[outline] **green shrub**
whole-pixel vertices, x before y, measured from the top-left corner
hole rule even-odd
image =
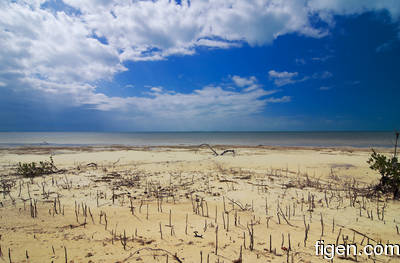
[[[382,154],[376,153],[374,149],[370,158],[367,162],[370,164],[370,168],[379,172],[381,176],[380,181],[378,185],[374,189],[384,194],[391,193],[394,199],[398,199],[400,196],[400,165],[396,156],[397,145],[398,133],[396,133],[396,138],[395,153],[393,157],[389,158]]]
[[[19,162],[18,164],[17,171],[17,175],[20,175],[24,177],[35,177],[44,175],[54,173],[58,170],[57,169],[54,164],[53,158],[51,157],[50,156],[50,161],[41,161],[38,163],[34,162],[28,163],[23,163]]]

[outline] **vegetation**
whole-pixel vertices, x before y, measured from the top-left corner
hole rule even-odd
[[[370,168],[374,170],[379,172],[381,176],[380,181],[378,185],[376,185],[375,190],[384,194],[388,194],[389,193],[393,194],[393,199],[400,199],[400,165],[397,158],[396,154],[397,148],[397,144],[399,133],[396,133],[396,138],[395,149],[393,157],[389,158],[383,155],[378,153],[374,150],[370,158],[367,162],[370,164]]]
[[[50,161],[41,161],[38,163],[34,162],[28,163],[23,163],[19,162],[18,165],[17,170],[17,174],[22,176],[31,178],[48,174],[55,173],[57,170],[52,157],[50,157]]]

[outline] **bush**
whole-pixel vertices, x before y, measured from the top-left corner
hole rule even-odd
[[[400,165],[396,156],[397,145],[398,133],[396,133],[396,138],[395,153],[393,157],[389,158],[382,154],[376,153],[374,149],[370,158],[367,162],[370,164],[370,168],[379,172],[381,176],[379,184],[374,188],[378,191],[384,194],[390,193],[393,194],[393,199],[399,199],[400,195]]]
[[[36,162],[27,163],[23,163],[19,162],[18,164],[17,171],[17,175],[20,175],[24,177],[30,177],[30,178],[44,175],[54,173],[58,170],[57,169],[54,164],[53,158],[51,157],[50,156],[50,161],[41,161],[37,164]]]

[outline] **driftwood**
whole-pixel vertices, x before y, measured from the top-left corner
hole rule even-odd
[[[235,154],[235,150],[231,149],[225,150],[220,154],[218,154],[216,150],[215,150],[208,144],[203,144],[199,145],[199,148],[203,146],[207,146],[213,153],[214,156],[221,156],[225,154],[231,152],[234,156]]]
[[[226,150],[221,153],[220,156],[225,155],[223,154],[231,152],[233,155],[234,157],[235,155],[235,150],[231,149],[227,150]]]
[[[217,156],[220,155],[208,144],[203,144],[199,145],[199,148],[203,146],[207,146],[213,153],[216,157]]]
[[[354,229],[355,228],[348,228],[352,231],[353,231],[358,234],[371,240],[377,243],[379,243],[377,241],[363,233]]]
[[[173,254],[170,252],[164,249],[154,248],[141,248],[132,253],[126,258],[121,262],[126,262],[132,257],[140,252],[144,250],[149,250],[155,252],[163,252],[168,255],[173,256],[171,257],[177,261],[177,262],[182,263],[184,262],[176,255],[178,254]]]

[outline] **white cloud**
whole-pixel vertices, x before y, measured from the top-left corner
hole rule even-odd
[[[306,77],[301,79],[295,78],[298,76],[298,72],[288,72],[286,71],[280,72],[273,70],[271,70],[267,73],[269,74],[269,78],[274,81],[274,84],[279,87],[282,86],[295,83],[304,81],[309,78]]]
[[[283,72],[278,72],[274,70],[271,70],[268,72],[270,77],[275,78],[280,78],[278,79],[287,78],[292,78],[297,76],[298,74],[298,72],[291,72],[293,73],[285,71]]]
[[[213,118],[218,117],[226,117],[236,115],[246,115],[261,112],[264,108],[266,104],[266,100],[260,98],[270,93],[261,89],[255,90],[251,92],[245,93],[230,91],[225,90],[219,87],[205,87],[187,94],[181,93],[170,94],[165,92],[163,93],[155,93],[153,98],[145,98],[133,97],[128,99],[126,106],[135,108],[143,114],[150,114],[154,116],[161,116],[165,117],[174,116],[180,116],[183,118],[195,118],[201,116],[208,116]]]
[[[239,43],[231,42],[215,40],[207,39],[199,39],[196,43],[197,46],[203,46],[211,48],[225,48],[223,49],[234,47],[239,47],[242,45]]]
[[[208,86],[186,93],[170,91],[162,87],[147,87],[150,91],[143,96],[117,97],[108,96],[102,93],[96,92],[96,87],[88,84],[82,85],[78,83],[70,84],[57,84],[45,80],[27,79],[26,82],[30,82],[33,87],[46,97],[56,100],[56,103],[61,106],[83,106],[101,111],[112,111],[119,115],[127,117],[144,118],[150,118],[156,120],[180,119],[185,120],[197,119],[212,120],[241,116],[248,116],[262,112],[268,104],[291,101],[285,96],[277,99],[270,96],[279,92],[278,90],[265,90],[259,86],[255,87],[251,90],[243,89],[239,91],[234,91],[225,89],[219,86]]]
[[[309,76],[305,76],[301,78],[299,78],[299,76],[298,72],[290,72],[284,71],[280,72],[273,70],[271,70],[267,73],[269,74],[269,78],[274,81],[274,84],[279,87],[284,85],[293,84],[306,81],[310,79],[327,79],[332,77],[333,75],[331,72],[327,71],[320,72],[314,73],[311,77]]]
[[[218,86],[208,86],[189,93],[171,92],[160,87],[150,87],[151,92],[148,97],[128,97],[124,98],[116,97],[110,97],[98,93],[94,93],[92,87],[86,87],[85,91],[70,97],[75,99],[74,104],[82,105],[85,104],[102,111],[118,110],[128,114],[134,112],[134,116],[150,116],[160,118],[172,118],[170,117],[192,118],[208,116],[211,118],[220,118],[238,115],[242,116],[246,116],[263,111],[268,103],[287,102],[289,98],[274,99],[264,97],[279,92],[276,90],[265,90],[261,88],[256,88],[250,91],[233,91],[224,89]],[[81,86],[79,90],[84,90]]]
[[[397,1],[349,1],[291,0],[287,1],[263,0],[240,1],[236,0],[196,1],[183,1],[180,5],[168,0],[151,1],[101,0],[64,0],[64,3],[80,11],[73,14],[40,8],[46,0],[28,1],[19,1],[2,1],[0,5],[1,49],[2,71],[15,72],[30,77],[34,76],[51,81],[68,83],[72,81],[91,82],[101,79],[111,79],[116,73],[126,70],[121,63],[128,60],[138,61],[161,60],[172,54],[193,55],[197,46],[205,46],[215,48],[227,48],[239,46],[242,41],[252,45],[264,45],[270,43],[278,36],[294,32],[313,37],[320,37],[326,34],[326,29],[312,27],[309,17],[315,13],[337,13],[341,14],[358,13],[368,10],[376,10],[387,9],[394,18],[400,13]],[[106,42],[100,42],[97,38],[103,38]]]
[[[366,11],[387,10],[394,21],[399,19],[400,7],[397,0],[373,0],[357,1],[339,0],[333,1],[311,0],[251,0],[247,1],[233,0],[213,0],[184,1],[179,5],[170,0],[148,1],[110,0],[64,0],[65,4],[75,8],[76,12],[69,12],[51,9],[51,3],[47,9],[40,7],[46,0],[29,0],[7,1],[0,1],[0,88],[29,89],[60,96],[73,105],[88,105],[100,110],[122,109],[128,111],[148,112],[159,115],[171,112],[183,112],[196,114],[213,112],[238,114],[243,113],[251,114],[261,111],[266,104],[280,100],[270,98],[270,102],[262,97],[272,93],[263,89],[258,85],[255,77],[244,78],[235,75],[232,79],[236,85],[244,89],[239,92],[228,91],[218,87],[206,87],[187,94],[168,91],[153,86],[152,97],[110,97],[95,90],[98,82],[104,80],[112,80],[116,73],[128,70],[122,64],[127,61],[145,61],[166,59],[171,55],[194,55],[197,47],[224,48],[236,47],[246,43],[251,46],[266,45],[271,43],[279,36],[292,33],[318,38],[327,35],[329,28],[317,28],[310,18],[318,16],[332,26],[334,14],[358,14]],[[297,72],[279,72],[272,70],[268,73],[278,87],[306,80],[306,76],[299,80]],[[331,77],[326,73],[318,77],[325,78]],[[282,101],[290,99],[283,96]]]
[[[240,76],[235,75],[231,77],[234,82],[236,86],[237,85],[238,87],[242,87],[254,85],[257,81],[257,78],[255,76],[247,77],[249,78],[244,77],[240,77]]]
[[[380,11],[387,10],[391,16],[394,21],[398,20],[400,17],[400,6],[398,0],[378,0],[380,1],[372,0],[364,0],[360,1],[352,0],[336,0],[332,1],[320,0],[310,0],[307,4],[311,11],[324,15],[329,14],[344,15],[359,14],[370,11]]]
[[[126,70],[120,62],[117,51],[113,47],[103,44],[91,37],[91,30],[80,18],[68,15],[63,12],[52,13],[37,7],[25,5],[19,2],[14,3],[0,2],[0,62],[0,77],[10,74],[14,74],[31,86],[52,91],[57,84],[68,84],[64,88],[75,88],[74,82],[82,85],[102,79],[107,79],[111,80],[116,73]],[[40,86],[38,86],[39,80],[43,80]]]
[[[199,45],[213,47],[226,48],[238,45],[237,41],[246,42],[253,46],[271,43],[277,37],[286,33],[297,32],[301,34],[316,37],[324,35],[325,31],[311,26],[308,17],[308,11],[304,6],[304,2],[296,0],[284,1],[262,1],[258,0],[246,1],[229,0],[203,1],[184,1],[179,5],[172,1],[167,0],[151,1],[100,1],[96,0],[88,1],[65,0],[66,3],[81,11],[83,19],[89,28],[92,28],[95,34],[106,38],[110,45],[122,51],[119,57],[123,60],[147,60],[160,59],[172,54],[193,54],[195,47]]]
[[[252,84],[254,85],[251,85],[244,89],[243,91],[247,92],[252,91],[260,87],[260,85],[256,84]]]
[[[151,87],[150,89],[152,92],[159,93],[163,91],[163,88],[161,87]]]
[[[273,97],[266,99],[267,102],[274,103],[284,103],[289,102],[291,101],[291,97],[289,96],[284,96],[280,98],[273,98]]]
[[[293,84],[305,81],[311,79],[327,79],[332,77],[333,75],[332,73],[328,71],[318,72],[314,73],[311,77],[309,76],[305,76],[301,78],[298,77],[300,77],[298,72],[291,72],[283,71],[281,72],[273,70],[269,70],[268,73],[270,80],[273,80],[275,85],[279,87],[291,84]]]
[[[235,75],[231,77],[234,83],[237,87],[244,88],[243,91],[245,92],[249,92],[257,89],[263,86],[257,83],[258,81],[256,77],[254,76],[247,77],[242,77]]]

